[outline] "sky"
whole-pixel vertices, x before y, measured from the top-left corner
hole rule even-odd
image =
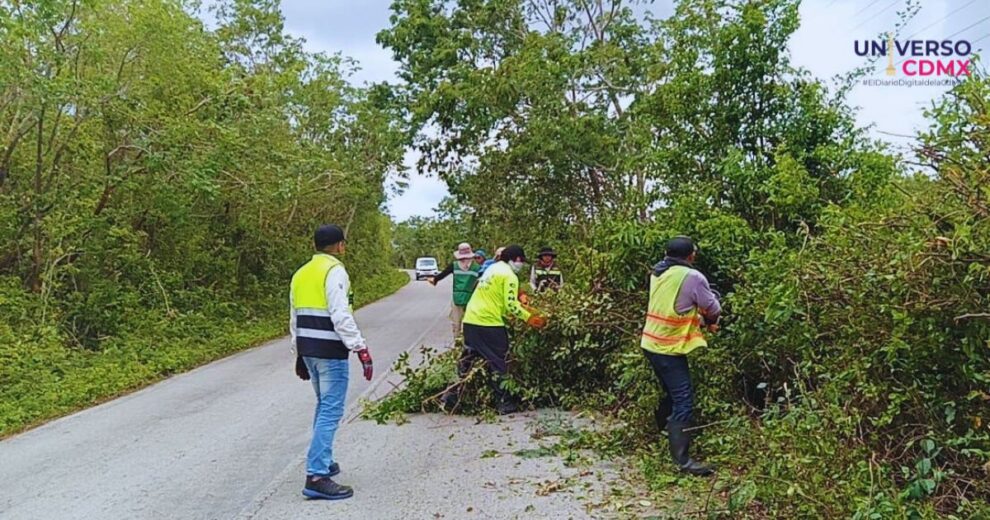
[[[339,52],[358,61],[361,68],[351,79],[357,83],[385,81],[396,81],[397,64],[391,59],[391,54],[375,42],[376,33],[389,25],[391,0],[281,0],[288,33],[305,39],[307,49],[314,52]],[[908,0],[805,0],[801,5],[801,27],[792,37],[789,48],[793,64],[826,81],[864,64],[866,59],[853,53],[853,40],[875,39],[878,34],[892,30]],[[857,118],[861,125],[871,127],[874,136],[889,142],[895,150],[907,151],[911,141],[910,135],[926,126],[922,111],[943,93],[948,87],[924,86],[879,86],[857,85],[848,99],[858,109]],[[901,32],[903,39],[966,39],[972,42],[974,52],[982,48],[990,48],[990,0],[920,0],[921,10]],[[401,195],[393,197],[388,204],[389,211],[397,222],[413,216],[432,216],[437,205],[447,193],[445,185],[435,177],[420,175],[415,169],[415,157],[411,151],[405,159],[410,171],[409,188]],[[671,14],[671,0],[657,0],[649,8],[657,18]],[[884,78],[882,70],[870,78]]]

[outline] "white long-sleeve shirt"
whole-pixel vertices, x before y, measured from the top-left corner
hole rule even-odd
[[[348,349],[352,351],[359,350],[365,346],[365,341],[360,332],[350,308],[350,304],[348,296],[350,292],[350,284],[349,277],[343,265],[340,265],[331,269],[326,277],[325,290],[328,307],[334,327],[334,331],[340,336],[341,340]],[[296,337],[297,333],[296,316],[292,294],[290,290],[289,300],[290,312],[290,321],[289,325],[292,351],[296,352]]]

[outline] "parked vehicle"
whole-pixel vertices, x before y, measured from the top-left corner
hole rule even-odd
[[[436,258],[430,257],[421,257],[416,260],[415,271],[415,277],[417,281],[422,279],[439,274],[438,265]]]

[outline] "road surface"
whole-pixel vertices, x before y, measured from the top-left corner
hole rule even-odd
[[[233,518],[255,501],[286,469],[303,460],[308,443],[314,400],[310,385],[295,378],[287,337],[187,372],[126,396],[58,420],[0,442],[0,519],[56,519]],[[435,288],[424,282],[412,282],[393,295],[356,311],[356,319],[373,354],[378,374],[371,384],[363,380],[357,360],[353,358],[347,399],[350,406],[381,377],[401,352],[426,344],[440,347],[449,343],[451,334],[447,316],[451,291],[449,278]],[[297,475],[300,487],[305,476]]]

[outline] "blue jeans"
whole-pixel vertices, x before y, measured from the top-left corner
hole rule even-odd
[[[311,375],[311,380],[317,399],[313,425],[313,435],[307,457],[307,475],[316,475],[321,476],[330,474],[329,468],[333,461],[332,447],[335,434],[343,415],[348,381],[348,359],[326,359],[311,357],[302,357]]]
[[[664,391],[665,395],[660,404],[660,409],[670,409],[669,422],[689,423],[692,419],[694,394],[688,366],[687,357],[682,355],[664,355],[643,350],[648,359]]]

